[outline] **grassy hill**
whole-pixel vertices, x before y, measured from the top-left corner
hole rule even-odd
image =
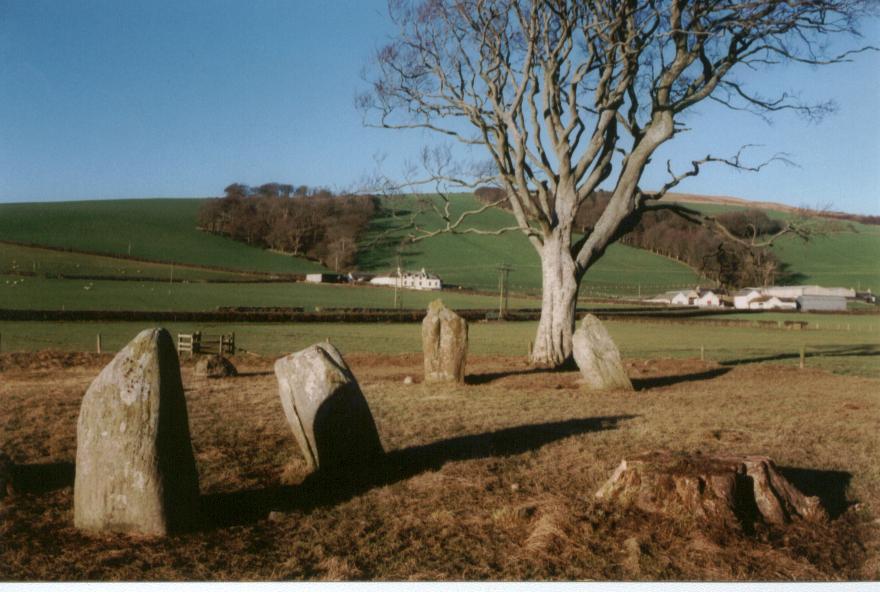
[[[863,290],[869,288],[874,292],[880,292],[880,226],[848,221],[820,219],[815,221],[818,232],[807,241],[791,236],[782,237],[771,247],[774,253],[793,275],[793,283],[849,287]],[[742,200],[734,201],[730,198],[722,198],[713,203],[704,197],[702,201],[686,201],[687,206],[709,214],[717,214],[759,206],[771,218],[786,220],[797,215],[794,208],[765,202],[760,202],[753,206]]]
[[[125,256],[135,257],[181,264],[216,266],[244,271],[303,273],[322,269],[317,263],[256,248],[197,230],[195,221],[201,199],[146,199],[48,203],[0,204],[0,239]],[[497,265],[511,264],[510,284],[513,291],[536,294],[541,290],[539,258],[523,235],[516,231],[499,236],[465,234],[443,235],[400,247],[407,232],[398,228],[409,213],[417,210],[415,198],[385,202],[397,210],[397,220],[386,213],[372,221],[367,237],[361,241],[358,267],[364,271],[383,272],[396,268],[398,258],[405,269],[424,268],[441,276],[445,283],[496,291],[498,283]],[[801,283],[880,289],[880,227],[848,222],[830,222],[830,230],[806,243],[789,237],[778,241],[773,250]],[[701,282],[694,272],[682,264],[648,252],[621,245],[612,245],[583,281],[581,296],[645,295]],[[169,263],[153,263],[11,245],[0,245],[0,275],[12,272],[169,278],[172,272]],[[242,304],[263,305],[299,305],[288,300],[291,292],[262,284],[241,292]],[[470,219],[464,227],[492,230],[512,225],[512,216],[501,210],[490,210]],[[176,280],[239,279],[242,274],[176,266],[173,271]],[[715,213],[744,207],[729,200],[689,202],[692,207]],[[453,215],[479,205],[470,195],[452,196]],[[43,287],[64,300],[85,289],[46,283]],[[212,304],[236,304],[234,287],[219,297],[193,295],[183,300],[207,298]],[[121,298],[141,301],[146,295],[132,287],[107,289]],[[420,225],[430,230],[441,223],[435,214],[421,213],[417,218]],[[313,292],[296,295],[307,305],[320,305],[324,295]],[[359,306],[384,300],[379,294],[357,292]],[[775,217],[793,216],[791,211],[767,209],[768,214]],[[13,298],[7,290],[6,302]]]
[[[467,234],[443,234],[397,249],[408,232],[397,229],[418,209],[416,199],[401,199],[395,202],[388,202],[385,206],[397,208],[397,219],[387,211],[384,216],[375,218],[366,239],[361,243],[358,265],[361,269],[379,272],[395,269],[399,251],[402,266],[408,269],[424,268],[439,275],[444,282],[482,289],[497,289],[498,280],[497,266],[503,263],[511,264],[510,285],[513,291],[540,293],[541,283],[540,263],[536,252],[522,233],[515,231],[498,236]],[[622,245],[612,245],[601,260],[588,272],[582,284],[582,295],[626,295],[649,294],[700,282],[698,276],[687,266],[649,252]],[[514,225],[512,214],[494,208],[471,218],[462,228],[493,230]],[[451,199],[453,216],[479,206],[477,200],[469,195],[453,195]],[[442,222],[437,215],[428,209],[416,215],[417,224],[429,230],[438,228]],[[441,204],[439,198],[433,198],[436,204]]]
[[[201,199],[139,199],[46,203],[0,204],[0,239],[107,254],[124,255],[152,260],[222,267],[239,270],[288,273],[301,273],[323,270],[322,266],[312,261],[271,252],[197,230],[196,219]]]

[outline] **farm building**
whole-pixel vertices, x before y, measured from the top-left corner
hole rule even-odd
[[[698,289],[699,295],[692,303],[701,308],[716,307],[722,306],[720,295],[712,290],[708,290]]]
[[[805,294],[800,296],[796,299],[797,305],[800,310],[805,312],[810,311],[845,311],[847,306],[845,298],[841,296],[829,295],[819,295]]]
[[[411,272],[403,271],[398,268],[396,271],[387,275],[379,275],[370,280],[370,284],[384,286],[395,286],[401,288],[420,290],[442,290],[442,283],[439,277],[433,274],[428,273],[424,268],[417,272]]]
[[[748,303],[749,310],[796,310],[798,307],[797,300],[790,298],[782,298],[775,296],[764,295],[751,299]]]
[[[804,286],[772,286],[761,288],[762,294],[784,298],[796,298],[807,295],[814,296],[833,296],[845,298],[855,298],[856,294],[854,290],[850,288],[834,287],[824,287],[816,285],[806,285]]]
[[[329,273],[315,273],[311,274],[307,274],[305,280],[306,282],[315,283],[343,283],[348,281],[347,277],[343,274]]]
[[[761,289],[757,288],[746,288],[736,292],[734,295],[734,308],[739,309],[747,310],[751,308],[750,305],[751,301],[761,297],[762,295]]]
[[[695,290],[684,289],[682,290],[678,290],[668,291],[658,295],[653,298],[646,300],[646,302],[658,303],[679,306],[683,306],[692,305],[698,294]]]

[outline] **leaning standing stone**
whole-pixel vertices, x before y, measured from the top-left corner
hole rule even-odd
[[[150,535],[161,535],[191,527],[197,518],[199,495],[197,471],[191,445],[186,404],[175,346],[169,333],[163,329],[150,329],[141,332],[106,366],[90,386],[83,399],[77,426],[77,447],[74,492],[74,525],[79,528],[94,531],[110,531]]]
[[[384,454],[372,414],[357,382],[338,350],[328,342],[314,345],[276,361],[275,368],[281,402],[288,422],[310,468],[326,470],[363,467]]]
[[[632,385],[626,373],[622,363],[619,351],[607,331],[597,317],[588,313],[583,319],[580,326],[573,335],[573,355],[587,386],[592,390],[603,390],[610,389],[633,390]]]
[[[422,336],[424,359],[425,382],[464,382],[466,360],[468,341],[468,322],[446,306],[439,299],[432,302],[422,323]]]

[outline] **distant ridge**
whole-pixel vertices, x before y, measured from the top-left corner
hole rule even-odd
[[[764,201],[754,201],[742,198],[727,196],[714,196],[683,193],[668,193],[663,197],[661,201],[671,201],[687,203],[699,203],[736,206],[761,209],[774,210],[784,212],[795,212],[804,209],[776,202]]]

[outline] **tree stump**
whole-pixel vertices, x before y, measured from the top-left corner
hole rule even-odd
[[[786,524],[795,518],[818,522],[827,520],[828,516],[817,497],[806,497],[780,474],[772,460],[765,456],[710,456],[665,452],[652,452],[622,461],[611,477],[596,494],[597,498],[636,507],[644,511],[672,516],[691,515],[710,523],[731,527],[750,526],[757,522],[778,525]]]

